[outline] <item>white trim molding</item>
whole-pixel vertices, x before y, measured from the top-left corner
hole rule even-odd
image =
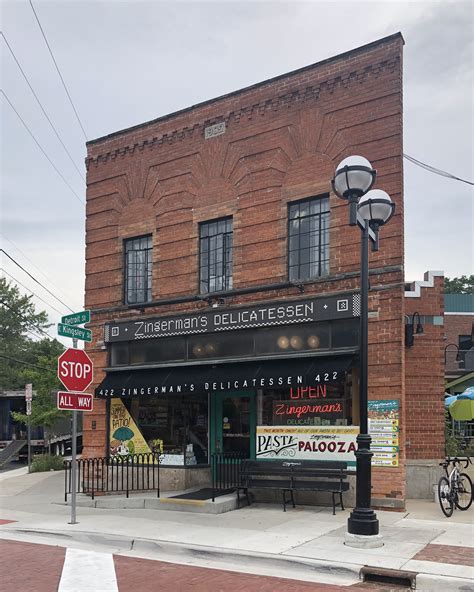
[[[429,271],[425,273],[425,279],[422,281],[415,281],[411,283],[411,290],[406,290],[404,294],[406,298],[407,297],[421,297],[421,288],[423,287],[430,288],[434,287],[434,277],[444,277],[444,271]]]

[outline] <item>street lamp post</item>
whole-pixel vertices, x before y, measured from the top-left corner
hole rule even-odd
[[[375,180],[376,172],[367,160],[355,155],[342,161],[338,167],[332,185],[337,197],[348,200],[350,208],[349,225],[358,225],[362,232],[361,239],[361,263],[360,286],[361,298],[360,327],[359,408],[360,426],[357,438],[356,465],[356,505],[348,520],[348,533],[346,537],[346,544],[357,546],[378,546],[382,544],[379,535],[379,524],[376,514],[371,508],[371,463],[372,453],[370,449],[371,438],[368,432],[368,308],[369,274],[368,251],[369,239],[372,243],[372,250],[377,251],[379,246],[378,235],[380,227],[389,221],[393,214],[395,207],[387,193],[381,190],[370,190]]]

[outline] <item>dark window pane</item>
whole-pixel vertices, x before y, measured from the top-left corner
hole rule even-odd
[[[124,272],[125,274],[125,298],[127,304],[133,304],[151,301],[152,295],[151,287],[152,275],[152,236],[126,240],[124,244],[125,258]]]
[[[329,201],[328,197],[303,200],[289,206],[289,223],[288,230],[289,234],[288,255],[289,277],[291,281],[298,280],[308,280],[328,273],[329,245]],[[294,213],[298,210],[299,216]]]
[[[206,293],[225,290],[232,286],[232,218],[227,218],[200,225],[200,292]],[[204,239],[204,233],[207,233],[207,238]]]
[[[357,346],[359,341],[359,328],[360,324],[359,319],[350,319],[342,321],[337,321],[333,322],[331,327],[332,337],[332,348],[351,347]]]

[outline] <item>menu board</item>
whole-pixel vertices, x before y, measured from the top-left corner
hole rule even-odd
[[[399,400],[378,400],[378,401],[368,401],[369,433],[372,439],[371,445],[371,449],[373,453],[372,462],[372,466],[394,467],[398,467],[399,463]]]

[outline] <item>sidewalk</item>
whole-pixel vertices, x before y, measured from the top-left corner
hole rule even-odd
[[[82,548],[107,548],[118,554],[228,570],[349,586],[358,581],[360,569],[364,566],[416,573],[417,590],[474,590],[474,545],[473,510],[455,513],[451,519],[444,518],[435,502],[413,500],[408,503],[406,513],[377,511],[384,542],[383,548],[363,550],[346,547],[343,542],[349,511],[338,511],[334,517],[330,507],[299,507],[283,512],[280,505],[257,504],[235,511],[214,515],[145,509],[108,509],[77,507],[77,525],[68,524],[71,509],[63,504],[63,473],[37,473],[16,476],[0,482],[0,519],[14,521],[0,525],[0,535],[4,538]]]

